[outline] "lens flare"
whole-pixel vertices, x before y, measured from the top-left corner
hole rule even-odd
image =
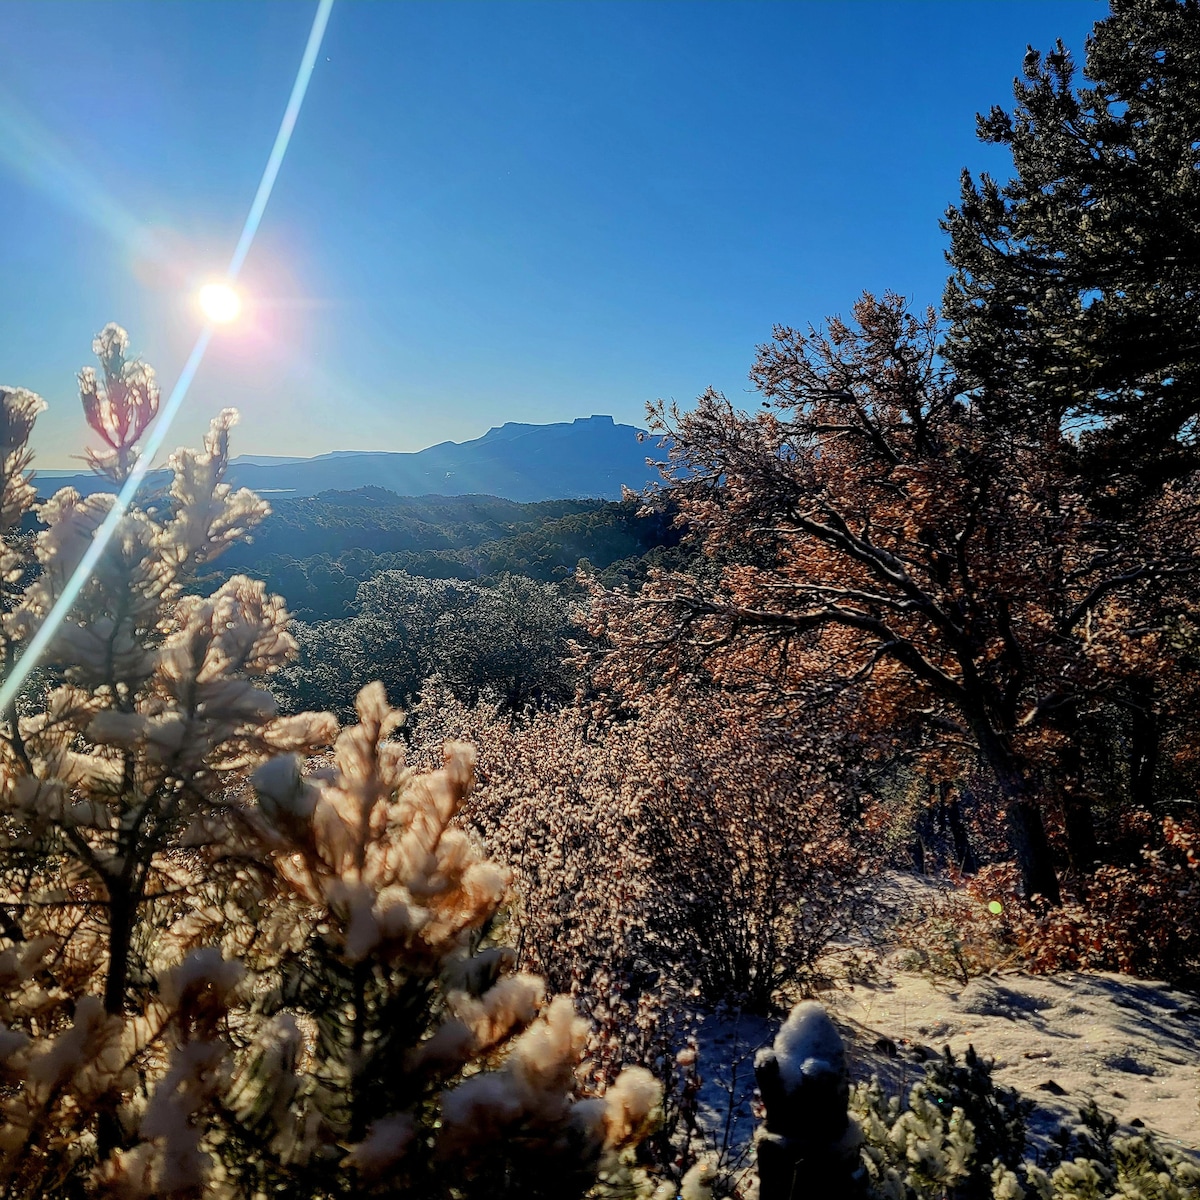
[[[172,392],[162,408],[136,463],[88,548],[45,619],[26,645],[24,652],[0,682],[0,713],[9,711],[27,677],[42,656],[114,534],[161,446],[196,374],[212,336],[212,317],[202,330]],[[334,0],[318,0],[318,6],[285,113],[228,270],[230,280],[237,277],[259,226],[285,154],[314,69]]]
[[[229,324],[240,314],[242,306],[241,298],[235,289],[224,283],[210,283],[201,288],[198,295],[199,307],[208,321],[217,324]]]

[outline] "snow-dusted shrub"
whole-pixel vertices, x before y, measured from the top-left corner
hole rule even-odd
[[[996,1162],[1014,1169],[1022,1160],[1026,1139],[1026,1123],[1034,1107],[1033,1102],[1022,1099],[1015,1090],[996,1085],[992,1078],[993,1061],[979,1057],[973,1046],[969,1046],[961,1063],[945,1047],[942,1058],[929,1061],[925,1067],[925,1093],[946,1112],[961,1109],[973,1128],[977,1159],[982,1162]],[[975,1185],[959,1187],[963,1200],[990,1195],[990,1189]]]
[[[437,771],[414,771],[393,733],[401,720],[377,683],[359,692],[356,724],[344,730],[325,712],[281,717],[263,681],[294,652],[282,599],[238,575],[209,596],[195,595],[195,571],[263,519],[265,503],[225,482],[232,411],[215,421],[201,452],[173,455],[170,493],[129,511],[49,647],[42,685],[30,683],[0,725],[0,1181],[9,1198],[345,1197],[350,1196],[579,1198],[597,1182],[610,1194],[649,1190],[629,1154],[655,1121],[661,1088],[644,1069],[616,1073],[605,1095],[581,1093],[577,1077],[589,1030],[565,997],[545,1003],[542,979],[512,972],[512,952],[488,942],[509,878],[455,823],[474,781],[474,750],[451,742]],[[0,650],[9,668],[60,594],[114,500],[64,489],[35,510],[44,527],[33,543],[20,529],[35,505],[28,440],[43,401],[25,390],[0,388]],[[125,332],[111,325],[95,341],[104,377],[80,375],[85,414],[106,447],[88,458],[112,484],[127,479],[159,396],[150,368],[128,359]],[[332,744],[332,752],[313,770],[313,753]]]
[[[802,730],[762,712],[702,694],[681,696],[642,717],[644,755],[652,770],[644,785],[644,825],[657,897],[653,926],[657,937],[698,980],[707,1001],[733,1003],[766,1014],[823,982],[823,959],[832,943],[856,930],[856,903],[872,858],[872,842],[857,822],[855,804],[831,771],[836,762],[816,730]]]
[[[359,724],[340,732],[330,766],[305,776],[295,755],[276,758],[254,772],[258,818],[283,884],[281,899],[294,905],[284,953],[269,974],[275,986],[257,1005],[266,1018],[285,1014],[312,1032],[308,1066],[269,1083],[294,1097],[283,1126],[272,1127],[272,1142],[286,1147],[275,1164],[293,1195],[330,1170],[329,1192],[348,1165],[358,1172],[366,1188],[384,1179],[389,1194],[563,1197],[583,1195],[601,1172],[621,1176],[621,1153],[646,1135],[660,1103],[661,1087],[638,1066],[620,1072],[602,1097],[580,1099],[575,1081],[590,1029],[564,995],[542,1010],[545,982],[534,974],[512,974],[513,953],[487,938],[509,886],[507,872],[483,853],[456,821],[474,783],[475,750],[468,743],[446,742],[442,769],[424,774],[405,765],[404,744],[389,737],[403,720],[374,683],[358,697]],[[332,1147],[352,1147],[344,1160]]]
[[[851,1091],[850,1110],[862,1134],[861,1156],[869,1177],[868,1194],[873,1200],[947,1200],[958,1195],[957,1187],[970,1182],[975,1156],[974,1128],[959,1107],[946,1112],[929,1096],[924,1084],[914,1085],[904,1106],[898,1097],[885,1098],[876,1081],[856,1085]]]
[[[579,1009],[593,1017],[587,1068],[596,1082],[604,1084],[626,1063],[669,1062],[673,1037],[663,1026],[668,1001],[679,1001],[690,988],[691,976],[682,979],[650,937],[658,893],[644,841],[643,791],[647,769],[639,755],[593,731],[575,710],[538,714],[517,725],[494,709],[463,707],[433,682],[409,717],[414,753],[430,754],[448,738],[467,737],[479,747],[479,784],[463,811],[463,822],[513,874],[506,938],[516,951],[519,967],[544,977],[552,990],[573,996]]]
[[[763,715],[708,694],[670,698],[636,716],[594,722],[576,708],[539,716],[519,726],[462,711],[456,729],[480,742],[483,783],[466,816],[498,856],[516,871],[523,958],[560,988],[600,998],[697,985],[702,999],[769,1011],[786,995],[811,989],[820,979],[820,961],[831,942],[853,928],[854,904],[871,851],[868,837],[854,825],[852,805],[827,774],[819,745]],[[434,715],[449,710],[439,699]]]
[[[1056,1164],[1039,1164],[1030,1160],[1012,1161],[1013,1130],[997,1142],[985,1126],[969,1119],[968,1110],[979,1116],[1000,1108],[1023,1120],[1006,1098],[996,1095],[987,1070],[961,1075],[953,1104],[940,1082],[945,1064],[927,1066],[927,1081],[914,1085],[904,1105],[899,1097],[886,1098],[876,1081],[854,1086],[849,1108],[862,1134],[862,1156],[870,1177],[871,1200],[1090,1200],[1199,1200],[1200,1170],[1194,1163],[1158,1145],[1153,1136],[1117,1137],[1115,1123],[1093,1107],[1080,1113],[1087,1132],[1062,1138],[1065,1150]],[[1008,1155],[988,1158],[990,1151],[1006,1144]]]
[[[1196,1163],[1160,1146],[1152,1135],[1118,1136],[1116,1121],[1102,1112],[1093,1101],[1079,1113],[1082,1129],[1072,1134],[1062,1131],[1059,1140],[1061,1148],[1055,1159],[1041,1165],[1024,1163],[1017,1173],[1025,1185],[1024,1196],[1031,1200],[1196,1200],[1200,1195],[1200,1170]],[[997,1171],[997,1200],[1021,1200],[1022,1193],[1014,1188],[1015,1177]]]
[[[77,1181],[148,1127],[168,1158],[178,1150],[176,1115],[207,1105],[223,1059],[200,1034],[187,989],[170,983],[189,961],[205,980],[205,994],[228,996],[235,985],[211,948],[239,942],[221,909],[249,884],[250,871],[228,858],[236,822],[229,787],[243,765],[278,749],[305,746],[330,725],[308,715],[281,722],[261,681],[291,650],[283,604],[251,579],[235,576],[208,598],[183,594],[194,573],[261,520],[268,508],[256,497],[224,482],[232,411],[214,420],[202,451],[172,455],[170,492],[153,507],[129,510],[48,648],[42,685],[31,685],[6,714],[0,738],[0,899],[6,986],[0,1008],[8,1040],[2,1103],[9,1136],[0,1147],[0,1175],[12,1195],[39,1195]],[[63,591],[115,498],[63,489],[35,510],[44,527],[31,543],[19,530],[35,506],[28,441],[43,402],[30,392],[0,388],[0,569],[3,591],[0,645],[9,668]],[[104,380],[88,369],[79,376],[85,415],[105,447],[88,455],[94,470],[116,485],[127,479],[136,458],[134,443],[157,411],[158,391],[151,369],[128,358],[126,333],[110,324],[94,341]],[[157,1085],[191,1093],[172,1108]],[[209,946],[206,959],[188,957],[199,946]],[[188,1152],[193,1167],[205,1156]]]

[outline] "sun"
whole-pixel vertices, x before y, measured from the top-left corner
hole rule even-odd
[[[198,295],[199,305],[205,317],[211,322],[217,324],[227,324],[235,320],[241,310],[242,304],[240,296],[230,285],[223,283],[210,283],[201,288]]]

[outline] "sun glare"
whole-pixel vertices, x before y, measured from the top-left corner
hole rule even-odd
[[[198,297],[200,308],[208,320],[217,324],[226,324],[231,322],[239,315],[242,305],[240,296],[232,287],[224,283],[210,283],[201,288]]]

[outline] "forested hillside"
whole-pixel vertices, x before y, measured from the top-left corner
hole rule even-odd
[[[399,571],[426,578],[491,582],[508,573],[546,582],[566,582],[582,563],[609,580],[641,578],[652,563],[679,561],[681,530],[674,527],[672,513],[641,513],[637,500],[618,502],[571,500],[519,504],[489,496],[401,497],[374,487],[348,492],[330,492],[302,500],[277,500],[253,539],[223,557],[219,579],[246,570],[288,597],[294,614],[305,621],[333,619],[351,612],[359,584],[382,571]]]

